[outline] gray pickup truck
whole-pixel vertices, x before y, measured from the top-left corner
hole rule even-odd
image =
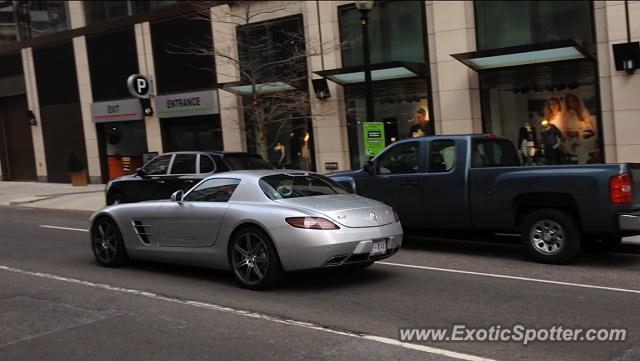
[[[559,165],[539,166],[521,166],[515,147],[509,139],[488,135],[456,135],[414,138],[397,142],[389,146],[360,170],[334,173],[328,175],[352,192],[387,203],[399,213],[404,229],[410,231],[445,233],[449,231],[464,232],[474,235],[484,233],[519,233],[526,250],[536,261],[558,264],[566,263],[576,256],[581,247],[595,251],[607,251],[620,243],[622,237],[640,234],[640,164]]]

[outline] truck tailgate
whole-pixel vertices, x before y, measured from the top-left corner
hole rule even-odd
[[[632,188],[633,196],[633,203],[636,207],[640,205],[640,163],[626,163],[627,166],[631,173],[632,177],[633,184]]]

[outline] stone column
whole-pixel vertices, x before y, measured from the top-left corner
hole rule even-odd
[[[640,109],[640,68],[633,75],[629,75],[622,71],[616,71],[613,57],[612,44],[627,43],[627,32],[624,1],[594,1],[594,8],[598,47],[598,55],[604,144],[607,162],[640,162],[640,139],[637,134]],[[629,10],[631,41],[640,41],[640,1],[629,1]]]
[[[473,1],[427,1],[426,9],[427,15],[427,30],[429,47],[430,69],[433,97],[433,106],[435,120],[436,134],[442,134],[478,133],[482,131],[479,85],[477,73],[452,57],[451,54],[476,51]]]
[[[231,93],[219,89],[218,95],[223,141],[223,147],[225,151],[246,151],[246,144],[244,132],[242,111],[241,110],[242,103],[239,97]],[[236,29],[234,24],[227,18],[230,13],[229,5],[225,4],[211,8],[211,22],[212,28],[214,53],[217,52],[229,56],[233,59],[237,59]],[[219,56],[214,56],[217,83],[226,83],[239,81],[240,77],[238,67],[234,66],[234,62]]]
[[[79,97],[81,108],[84,135],[89,177],[91,183],[102,183],[99,152],[96,128],[91,115],[92,91],[85,36],[82,36],[73,38],[73,43],[78,85]]]
[[[37,122],[37,126],[31,126],[31,130],[36,164],[36,172],[38,181],[47,182],[47,172],[41,116],[40,113],[36,79],[32,47],[21,49],[22,62],[26,88],[27,101],[29,109],[34,113]]]
[[[305,38],[311,54],[307,61],[312,122],[313,128],[316,169],[320,174],[326,172],[324,163],[331,162],[338,163],[338,170],[350,169],[347,126],[343,87],[331,81],[327,81],[328,86],[331,97],[325,100],[316,99],[311,80],[321,78],[312,72],[323,70],[323,61],[325,69],[333,69],[341,67],[341,55],[338,45],[340,44],[337,4],[329,1],[319,1],[320,16],[318,16],[318,7],[315,1],[307,1],[304,8]],[[322,51],[320,47],[320,31],[322,35]]]
[[[134,29],[135,33],[136,44],[139,70],[141,74],[148,76],[152,81],[152,93],[157,94],[155,79],[155,73],[153,59],[153,54],[150,30],[149,22],[144,22],[135,25]],[[148,151],[163,153],[161,130],[159,118],[155,114],[150,117],[145,117],[145,127]],[[156,109],[155,97],[152,97],[151,104],[154,110]]]
[[[86,22],[84,9],[84,5],[85,1],[68,1],[67,5],[70,27],[74,29],[86,26]]]

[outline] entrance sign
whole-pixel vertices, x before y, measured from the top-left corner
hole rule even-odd
[[[381,152],[385,147],[385,141],[384,122],[363,122],[363,131],[365,154],[368,156],[375,156]]]
[[[127,80],[127,86],[129,91],[131,95],[140,98],[148,98],[151,92],[151,83],[148,77],[140,74],[134,74],[129,76]]]
[[[163,118],[168,118],[192,116],[198,115],[219,114],[219,109],[217,91],[213,90],[203,91],[177,94],[157,96],[156,101],[156,105],[158,117]]]

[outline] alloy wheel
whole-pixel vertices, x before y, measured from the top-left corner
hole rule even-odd
[[[266,243],[261,237],[253,233],[246,233],[236,240],[232,253],[233,266],[233,270],[242,281],[250,285],[256,284],[262,280],[267,274],[269,263],[269,258]]]
[[[104,263],[110,263],[115,259],[118,249],[118,234],[114,226],[110,222],[102,221],[94,228],[93,241],[93,246],[97,257]]]
[[[529,237],[531,243],[534,247],[535,250],[544,255],[554,255],[560,252],[565,243],[566,237],[564,229],[560,224],[554,221],[546,219],[544,219],[535,223],[531,229]]]

